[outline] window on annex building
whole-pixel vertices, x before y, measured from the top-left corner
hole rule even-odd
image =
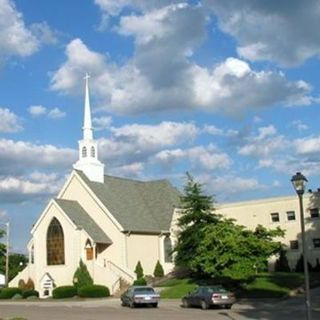
[[[320,249],[320,238],[314,238],[313,240],[313,244],[314,248]]]
[[[292,221],[296,220],[295,213],[294,211],[287,211],[286,215],[287,213],[287,221]]]
[[[279,214],[280,213],[271,213],[271,221],[274,222],[279,222],[280,221]]]
[[[290,249],[293,250],[298,250],[299,248],[299,244],[297,240],[294,240],[290,241]]]
[[[169,236],[166,236],[164,239],[164,258],[165,262],[169,263],[173,261],[172,256],[172,244],[171,240]]]
[[[310,211],[310,217],[313,218],[319,218],[319,208],[311,208]]]
[[[55,218],[53,218],[48,228],[47,233],[47,264],[50,265],[60,265],[65,263],[64,246],[64,235],[62,227],[59,221]]]

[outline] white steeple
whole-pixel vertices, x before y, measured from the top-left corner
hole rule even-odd
[[[87,73],[84,78],[85,82],[85,93],[84,116],[83,135],[83,139],[79,141],[79,160],[73,165],[74,169],[83,171],[88,178],[92,181],[104,183],[104,165],[98,159],[98,152],[97,143],[93,137],[93,131],[91,117],[90,99],[89,92],[89,76]]]

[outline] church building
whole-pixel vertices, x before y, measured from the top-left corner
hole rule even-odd
[[[107,286],[112,294],[118,290],[122,280],[132,284],[136,277],[134,270],[138,261],[140,261],[146,275],[152,275],[157,262],[161,263],[166,273],[173,269],[173,262],[170,253],[172,249],[172,223],[175,212],[179,206],[180,194],[167,180],[159,180],[146,182],[104,175],[104,165],[99,161],[97,143],[93,135],[88,80],[88,74],[85,78],[85,92],[83,138],[79,143],[79,159],[74,165],[73,170],[56,198],[51,199],[31,230],[31,239],[28,244],[29,260],[28,266],[11,281],[10,286],[17,286],[20,279],[26,281],[31,277],[41,298],[51,296],[54,287],[72,284],[74,274],[81,260],[85,263],[95,283]]]

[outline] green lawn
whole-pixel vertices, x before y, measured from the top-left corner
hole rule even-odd
[[[257,275],[253,281],[249,283],[240,283],[231,285],[229,280],[227,284],[223,280],[219,281],[218,279],[210,280],[195,280],[190,278],[180,279],[170,279],[160,285],[166,288],[161,291],[161,298],[180,298],[197,287],[199,285],[208,285],[221,282],[227,288],[235,292],[238,298],[279,298],[288,296],[291,291],[302,286],[304,282],[304,278],[303,273],[282,273],[278,272],[276,273],[264,273]],[[311,273],[310,276],[311,280],[311,284],[320,283],[320,273]]]

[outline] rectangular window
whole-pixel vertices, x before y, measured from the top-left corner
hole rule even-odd
[[[288,211],[287,214],[287,221],[292,221],[296,220],[295,216],[295,212],[293,211]]]
[[[279,222],[280,221],[279,217],[279,213],[271,213],[271,218],[272,222]]]
[[[310,209],[310,214],[311,218],[319,218],[319,208],[314,208]]]
[[[313,239],[313,244],[314,248],[320,248],[320,238],[317,238]]]
[[[299,245],[297,240],[294,240],[290,241],[290,249],[293,250],[298,250],[299,249]]]

